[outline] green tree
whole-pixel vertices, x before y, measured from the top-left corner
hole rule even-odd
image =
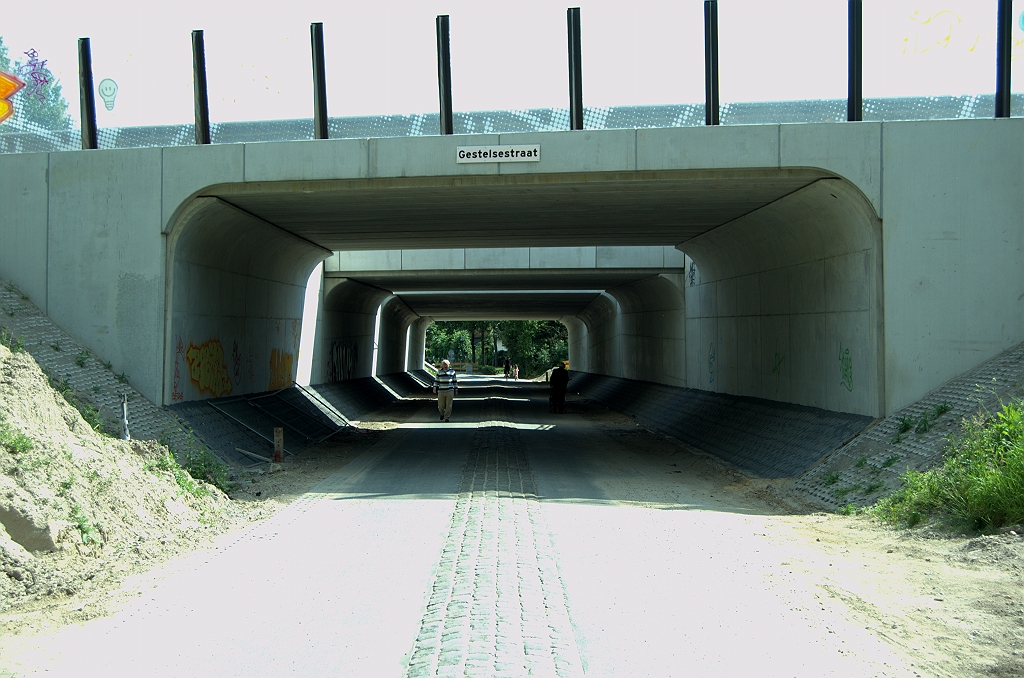
[[[25,87],[11,99],[14,106],[14,116],[5,122],[15,121],[24,124],[30,124],[49,130],[71,130],[71,119],[68,113],[68,103],[63,96],[60,82],[38,57],[23,55],[25,60],[10,60],[9,51],[0,36],[0,71],[12,74],[27,83]],[[5,125],[0,124],[0,133],[4,132]]]
[[[451,351],[454,355],[454,360],[463,361],[472,356],[472,345],[470,332],[462,327],[462,322],[434,322],[428,327],[426,337],[426,353],[435,363],[448,358]]]

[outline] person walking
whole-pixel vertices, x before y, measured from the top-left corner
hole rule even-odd
[[[506,380],[510,377],[511,364],[509,359],[506,355],[503,365],[504,369],[504,377]]]
[[[452,407],[454,396],[457,395],[458,389],[457,377],[455,371],[451,367],[450,361],[446,359],[441,362],[441,368],[434,378],[432,390],[434,394],[437,394],[437,405],[441,421],[448,422],[452,412]]]
[[[550,397],[551,411],[555,413],[565,413],[565,399],[569,378],[569,373],[565,368],[564,363],[558,363],[551,372],[550,381]]]
[[[518,381],[519,375],[519,367],[516,363],[513,367],[513,375],[514,381]]]

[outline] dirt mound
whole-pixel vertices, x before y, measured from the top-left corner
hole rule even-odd
[[[12,351],[0,344],[0,611],[34,599],[70,595],[108,578],[127,561],[137,565],[170,545],[197,542],[234,519],[230,500],[215,487],[193,479],[174,462],[166,447],[151,441],[124,441],[98,434],[52,386],[30,354]]]

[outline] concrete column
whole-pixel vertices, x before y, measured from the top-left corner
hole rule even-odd
[[[406,346],[407,333],[411,325],[421,317],[414,312],[399,298],[394,296],[385,301],[380,310],[380,325],[378,339],[378,353],[376,374],[381,375],[405,371],[407,365]]]
[[[650,278],[612,289],[608,292],[618,303],[618,313],[615,318],[615,332],[619,361],[620,376],[628,378],[680,386],[686,385],[686,363],[685,306],[681,285],[683,276],[670,274]]]
[[[434,322],[433,318],[427,317],[419,317],[410,324],[410,330],[406,366],[406,371],[422,370],[425,353],[425,334],[428,327]]]
[[[387,291],[344,278],[327,277],[324,282],[323,325],[323,343],[324,353],[320,359],[324,367],[325,383],[371,376],[376,315],[381,302],[390,295]]]
[[[580,318],[567,316],[559,320],[568,328],[568,342],[570,371],[589,372],[588,349],[588,333],[586,324]]]

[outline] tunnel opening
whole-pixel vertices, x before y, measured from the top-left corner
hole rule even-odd
[[[228,397],[245,397],[280,390],[297,382],[306,280],[318,265],[323,276],[309,366],[309,384],[335,393],[336,409],[347,418],[357,400],[375,404],[422,387],[425,333],[434,320],[498,317],[558,320],[567,328],[570,365],[583,384],[599,378],[678,389],[750,402],[765,401],[870,420],[884,411],[880,222],[868,200],[848,181],[819,169],[769,169],[374,179],[219,185],[201,191],[180,209],[169,231],[165,403],[170,405]],[[357,382],[384,386],[388,397],[359,393]]]

